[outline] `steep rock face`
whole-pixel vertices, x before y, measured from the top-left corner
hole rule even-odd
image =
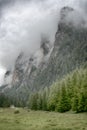
[[[16,94],[16,98],[22,98],[25,100],[26,100],[31,92],[37,91],[47,86],[48,87],[57,79],[59,79],[63,77],[65,75],[86,62],[87,60],[87,28],[85,28],[85,22],[83,18],[81,16],[80,19],[80,23],[79,21],[77,25],[74,20],[72,20],[72,16],[74,16],[75,10],[71,8],[67,7],[64,7],[61,11],[61,18],[59,23],[57,32],[55,36],[55,41],[54,46],[55,47],[51,48],[49,42],[47,41],[41,44],[41,48],[32,56],[26,60],[24,60],[23,55],[22,53],[17,59],[14,72],[13,73],[12,83],[11,81],[12,88],[11,89],[7,89],[5,92],[9,95],[15,96]],[[75,15],[76,18],[73,18],[75,19],[78,17]]]
[[[7,86],[8,88],[8,85],[10,89],[11,85],[12,77],[13,74],[11,70],[10,70],[6,71],[6,72],[4,76],[4,86]]]
[[[11,83],[10,83],[12,87],[10,88],[9,89],[9,85],[8,83],[8,88],[3,92],[6,93],[9,97],[9,95],[16,98],[23,98],[25,101],[27,97],[28,98],[29,93],[31,93],[33,91],[39,90],[40,88],[40,86],[36,87],[34,87],[34,82],[37,76],[38,76],[38,72],[40,73],[42,71],[47,67],[47,64],[53,48],[52,47],[49,41],[50,40],[44,39],[42,39],[41,44],[41,46],[34,55],[29,56],[31,57],[27,57],[23,54],[25,53],[20,53],[20,54],[17,59],[15,64],[15,68],[13,72],[12,79]],[[25,95],[24,97],[22,96]]]

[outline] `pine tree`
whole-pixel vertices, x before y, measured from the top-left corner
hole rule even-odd
[[[46,96],[46,91],[44,90],[42,97],[42,110],[47,110],[47,96],[46,98],[47,94]]]
[[[58,104],[57,107],[57,111],[60,112],[65,112],[70,110],[71,106],[67,95],[65,86],[64,85],[61,89],[60,99]]]
[[[78,96],[76,95],[75,94],[72,100],[72,110],[78,112],[79,112],[78,108],[79,100]]]
[[[30,97],[29,102],[29,108],[32,110],[37,110],[37,106],[38,94],[36,92],[34,95],[33,93]]]
[[[40,92],[38,95],[37,104],[37,108],[38,110],[42,110],[42,104],[43,100],[42,102],[42,96]]]
[[[80,93],[79,95],[78,108],[78,112],[84,112],[85,110],[85,105],[86,101],[85,103],[85,98],[83,93]]]

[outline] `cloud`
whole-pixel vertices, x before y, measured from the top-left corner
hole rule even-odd
[[[51,41],[52,42],[53,42],[57,28],[58,23],[59,19],[59,15],[60,9],[64,6],[68,6],[66,5],[79,9],[77,10],[87,11],[86,8],[87,3],[86,0],[77,0],[43,0],[45,1],[41,0],[0,0],[0,43],[0,65],[6,69],[11,69],[14,65],[16,59],[18,55],[21,51],[24,51],[28,56],[32,53],[33,53],[40,47],[41,35],[43,33],[49,37]]]
[[[40,44],[40,37],[41,33],[45,32],[49,34],[47,35],[52,35],[51,32],[53,33],[55,30],[55,24],[52,24],[55,22],[56,14],[55,8],[49,7],[51,9],[48,9],[48,7],[44,9],[43,7],[42,9],[42,5],[43,4],[39,3],[39,7],[36,3],[32,2],[33,3],[23,4],[21,2],[21,5],[19,4],[18,3],[13,6],[12,5],[9,9],[7,5],[7,7],[3,9],[3,12],[0,23],[0,52],[3,54],[0,56],[1,60],[0,58],[1,64],[3,61],[3,64],[7,67],[11,64],[12,64],[14,60],[17,56],[20,51],[25,50],[30,53],[34,52],[39,46]],[[53,12],[50,11],[53,10]],[[10,59],[8,58],[9,56],[10,58]]]
[[[4,73],[6,72],[5,67],[4,69],[1,65],[0,68],[0,85],[2,85],[4,78]]]

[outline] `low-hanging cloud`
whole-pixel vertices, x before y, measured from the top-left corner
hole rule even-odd
[[[48,36],[51,42],[53,42],[55,34],[57,30],[57,27],[59,19],[59,15],[60,9],[64,6],[70,6],[82,11],[82,12],[86,12],[87,10],[86,6],[87,4],[86,0],[44,0],[45,1],[41,0],[0,0],[0,43],[0,66],[4,67],[5,69],[9,69],[13,67],[16,58],[22,50],[23,51],[28,55],[35,52],[40,46],[41,36],[43,33]]]

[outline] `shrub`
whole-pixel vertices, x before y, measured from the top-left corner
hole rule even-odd
[[[15,114],[19,114],[21,112],[19,110],[15,110],[14,113]]]

